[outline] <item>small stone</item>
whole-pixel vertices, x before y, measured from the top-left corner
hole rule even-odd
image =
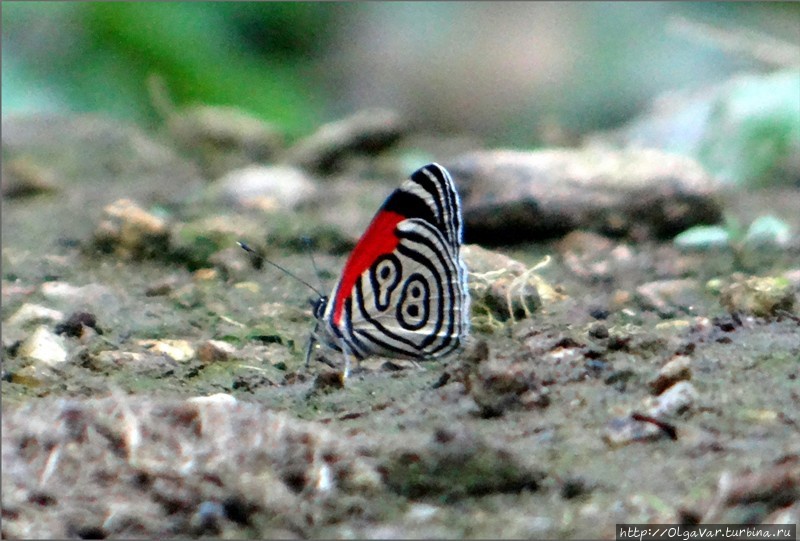
[[[731,234],[725,227],[718,225],[710,226],[698,225],[690,228],[682,232],[674,237],[673,242],[676,247],[687,250],[696,249],[708,250],[714,248],[718,249],[729,246],[732,241]]]
[[[256,208],[267,211],[293,209],[302,204],[311,200],[317,193],[316,183],[300,169],[285,165],[264,166],[258,165],[249,166],[231,171],[215,182],[211,190],[227,201],[245,208]]]
[[[541,307],[543,298],[549,301],[559,297],[555,290],[534,272],[538,267],[528,268],[525,264],[497,252],[493,252],[474,245],[467,245],[462,250],[462,255],[470,272],[469,285],[473,312],[484,316],[489,319],[489,324],[493,320],[501,321],[525,319]]]
[[[796,294],[795,287],[788,279],[781,277],[761,277],[756,276],[747,278],[740,278],[722,289],[720,296],[720,302],[728,311],[749,314],[759,317],[765,317],[775,315],[780,311],[792,312],[796,301]]]
[[[32,388],[40,385],[46,381],[51,381],[53,378],[53,372],[48,366],[37,364],[22,367],[20,370],[10,373],[8,380],[12,383]]]
[[[21,343],[17,352],[20,357],[27,358],[44,364],[51,367],[58,365],[66,361],[68,357],[65,347],[61,338],[50,331],[44,326],[39,326],[33,333]]]
[[[563,482],[560,491],[560,496],[565,499],[571,499],[591,493],[596,487],[596,484],[581,477],[568,477]]]
[[[614,279],[614,269],[620,265],[628,266],[634,258],[631,249],[623,244],[618,244],[605,236],[587,231],[572,231],[564,236],[556,245],[565,266],[578,277],[590,283],[611,283]]]
[[[212,536],[219,535],[221,528],[220,523],[225,519],[225,508],[221,503],[206,500],[200,504],[197,511],[190,519],[190,525],[193,532],[197,535],[210,535]]]
[[[486,245],[506,245],[562,235],[573,230],[590,230],[613,236],[628,236],[632,238],[670,237],[697,223],[713,223],[720,220],[722,207],[715,197],[721,185],[694,160],[677,154],[648,149],[613,150],[596,148],[550,149],[535,151],[490,150],[467,153],[444,164],[458,182],[461,191],[468,242]]]
[[[612,291],[609,301],[610,308],[612,312],[623,311],[623,313],[633,313],[631,310],[626,308],[628,304],[632,302],[633,295],[630,291],[619,289]]]
[[[145,295],[148,297],[168,296],[174,289],[177,282],[174,278],[169,278],[150,285],[145,291]]]
[[[312,387],[309,392],[309,395],[313,395],[319,393],[326,393],[335,390],[339,390],[345,388],[345,377],[342,371],[326,370],[319,373],[314,379]]]
[[[219,273],[217,269],[211,268],[201,268],[193,272],[192,275],[193,280],[197,282],[203,282],[215,280],[219,277]]]
[[[659,395],[679,381],[687,380],[691,379],[691,359],[683,355],[676,355],[659,370],[657,377],[649,382],[649,386],[652,394]]]
[[[47,298],[52,300],[71,301],[78,301],[89,304],[102,303],[108,302],[109,298],[114,296],[111,291],[107,286],[96,284],[89,284],[82,286],[75,286],[69,283],[60,281],[44,282],[39,289],[42,295]]]
[[[406,129],[397,113],[383,109],[368,109],[360,111],[349,117],[324,125],[311,135],[297,143],[289,149],[289,161],[306,169],[323,173],[329,173],[335,171],[347,157],[360,154],[374,155],[387,149],[399,141]]]
[[[427,522],[429,521],[441,512],[440,508],[436,506],[424,503],[416,503],[409,506],[405,516],[414,523]]]
[[[654,326],[654,330],[659,332],[663,331],[677,333],[688,330],[691,326],[691,322],[685,319],[673,319],[671,320],[661,321]]]
[[[169,245],[169,233],[166,222],[162,219],[146,211],[129,199],[120,199],[104,208],[104,215],[94,233],[94,243],[101,251],[115,254],[120,258],[136,260],[155,257],[166,253]]]
[[[26,155],[3,163],[2,188],[2,193],[5,198],[18,198],[32,196],[57,191],[57,184],[56,175],[54,171],[35,162]]]
[[[777,422],[780,418],[781,414],[775,410],[763,409],[747,409],[741,412],[741,418],[758,423],[767,423],[769,424]]]
[[[463,353],[460,357],[463,365],[470,371],[474,371],[478,365],[489,359],[490,353],[488,342],[484,339],[479,339],[477,340],[469,341]]]
[[[663,430],[654,424],[635,420],[629,416],[614,418],[603,431],[602,438],[606,444],[612,447],[620,447],[634,442],[653,441],[660,439],[665,436]]]
[[[38,323],[58,323],[62,321],[65,316],[62,312],[39,305],[29,303],[25,303],[13,314],[7,319],[4,325],[13,326],[23,326]]]
[[[527,280],[524,275],[516,278],[505,277],[500,278],[492,283],[484,300],[492,309],[496,315],[506,314],[515,320],[523,319],[531,316],[542,304],[535,280]]]
[[[594,323],[589,329],[588,334],[592,337],[598,339],[605,339],[609,337],[609,332],[607,326],[601,323]]]
[[[545,408],[550,405],[551,400],[548,387],[541,387],[535,390],[531,389],[523,393],[519,396],[519,402],[523,409],[529,410]]]
[[[701,300],[702,288],[696,280],[690,279],[678,279],[674,280],[662,280],[650,282],[643,284],[636,289],[637,298],[644,309],[655,310],[660,314],[672,315],[678,310],[688,311]]]
[[[667,437],[674,440],[678,439],[676,429],[668,420],[688,411],[693,408],[698,399],[698,394],[693,385],[686,381],[678,381],[657,398],[647,400],[649,404],[646,414],[635,412],[628,416],[613,419],[604,430],[602,437],[609,446],[616,447],[639,441],[651,441]],[[680,363],[676,363],[670,370],[680,371]]]
[[[97,325],[96,316],[88,312],[74,312],[67,321],[56,326],[55,329],[56,334],[66,334],[67,336],[81,338],[89,328],[98,334],[103,334],[102,330]]]
[[[227,361],[235,354],[236,348],[232,345],[226,342],[215,340],[208,340],[199,347],[197,353],[199,359],[204,363],[209,364],[214,362]]]
[[[723,471],[719,478],[717,493],[713,496],[712,504],[703,518],[704,523],[725,523],[733,517],[739,518],[743,513],[749,516],[752,524],[791,524],[797,522],[796,518],[785,522],[778,520],[770,520],[766,515],[774,511],[791,511],[794,507],[794,513],[787,513],[797,515],[798,491],[800,487],[800,458],[795,452],[782,456],[778,461],[762,465],[754,470],[734,472],[730,471]]]
[[[90,362],[91,367],[97,370],[103,370],[109,367],[121,367],[130,368],[130,365],[141,364],[148,358],[144,355],[136,352],[116,351],[107,351],[100,352],[96,355],[91,357]]]
[[[165,355],[178,362],[187,361],[195,356],[195,351],[187,340],[142,340],[138,343],[147,348],[152,353],[161,354]]]
[[[200,105],[186,108],[169,114],[167,121],[168,129],[180,147],[197,159],[206,173],[212,177],[249,164],[272,160],[281,152],[283,145],[283,136],[274,126],[242,110],[233,107]]]
[[[209,396],[200,396],[189,398],[185,402],[198,405],[219,405],[232,406],[237,403],[237,399],[232,395],[225,393],[217,393]]]
[[[648,413],[655,418],[660,419],[675,417],[692,409],[700,396],[694,386],[689,381],[679,381],[661,394],[657,399],[654,405],[650,408]]]

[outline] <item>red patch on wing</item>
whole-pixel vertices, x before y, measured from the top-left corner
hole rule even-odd
[[[333,317],[333,322],[337,327],[340,323],[344,302],[351,294],[357,279],[381,255],[393,252],[400,241],[394,233],[396,225],[407,217],[391,211],[380,211],[375,217],[364,233],[351,253],[344,267],[334,302]]]

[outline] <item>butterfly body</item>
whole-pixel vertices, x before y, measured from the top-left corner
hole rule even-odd
[[[329,297],[320,298],[313,312],[318,322],[314,337],[323,344],[360,359],[373,355],[421,359],[441,357],[458,349],[469,331],[469,296],[467,288],[467,271],[460,254],[463,232],[459,197],[449,173],[437,164],[430,164],[418,170],[387,198],[348,258],[338,282]]]

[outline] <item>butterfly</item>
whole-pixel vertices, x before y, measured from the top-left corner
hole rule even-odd
[[[386,199],[352,251],[330,296],[321,296],[313,306],[316,325],[306,353],[307,365],[316,341],[345,355],[345,378],[349,370],[349,355],[361,359],[374,355],[415,359],[427,359],[445,356],[461,346],[469,331],[470,298],[467,286],[467,269],[460,255],[463,233],[460,199],[450,175],[444,167],[432,163],[417,170]]]

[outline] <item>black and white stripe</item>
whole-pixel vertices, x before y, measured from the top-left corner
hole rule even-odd
[[[337,326],[333,323],[333,301],[317,313],[323,328],[321,340],[338,350],[345,350],[360,359],[373,354],[421,359],[443,356],[459,348],[469,329],[469,299],[466,268],[459,254],[463,236],[460,201],[449,173],[438,164],[431,164],[416,171],[386,200],[380,211],[391,211],[406,217],[394,229],[400,243],[393,253],[381,256],[360,276],[348,298],[344,302],[341,324]]]

